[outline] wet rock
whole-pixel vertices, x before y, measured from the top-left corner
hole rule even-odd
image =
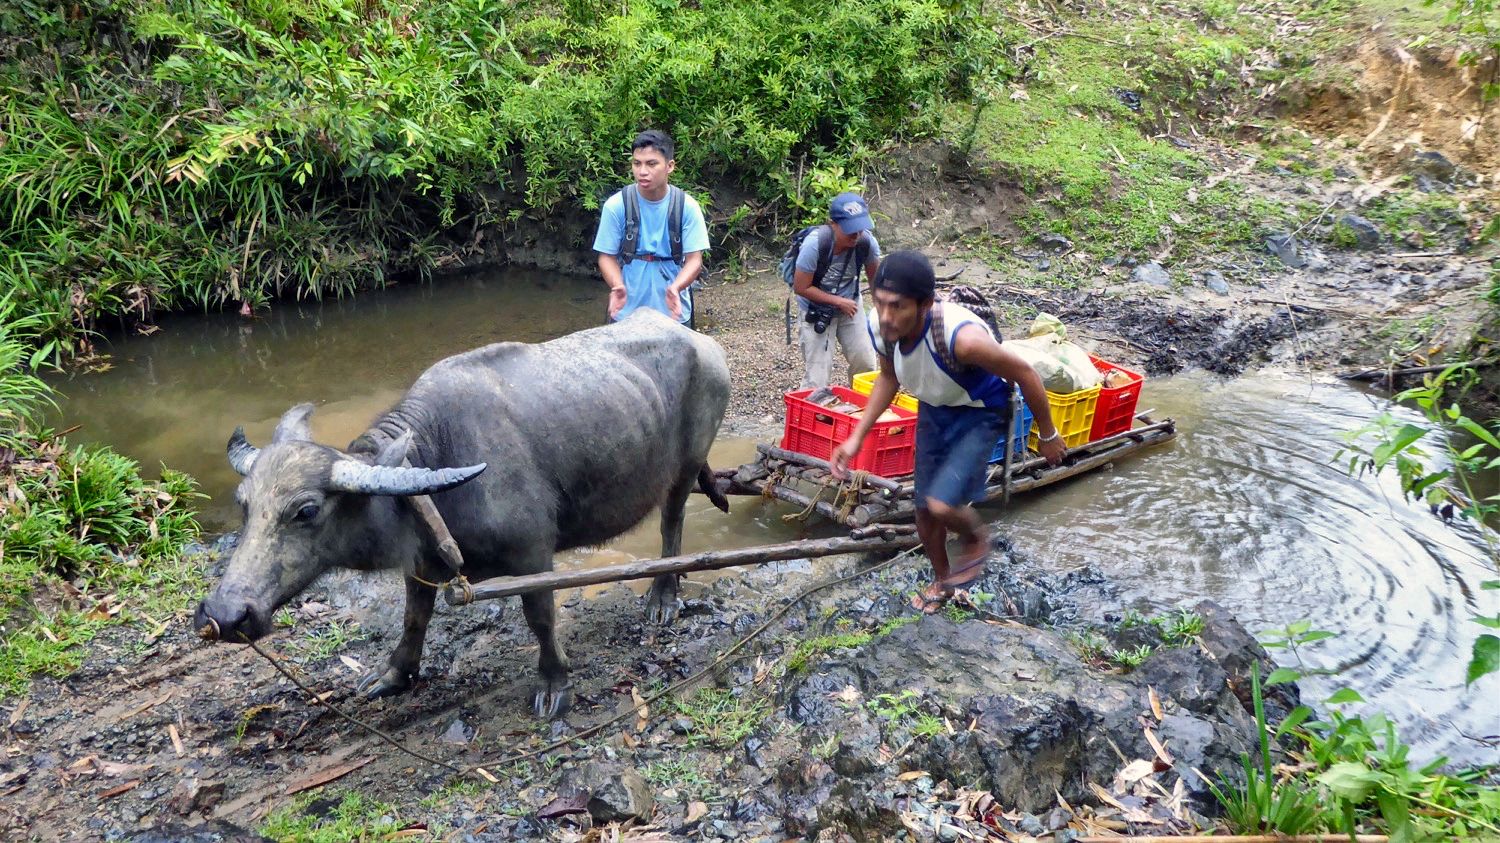
[[[1224,690],[1229,679],[1220,666],[1185,648],[1170,648],[1159,650],[1146,659],[1134,672],[1137,680],[1149,686],[1161,689],[1172,689],[1162,700],[1172,701],[1186,710],[1202,714],[1215,714],[1217,708],[1224,700]]]
[[[1053,233],[1048,233],[1041,236],[1038,240],[1038,244],[1043,250],[1057,254],[1071,251],[1074,247],[1074,243],[1067,238],[1059,234]]]
[[[1017,828],[1024,833],[1033,836],[1040,836],[1046,833],[1047,829],[1039,819],[1033,815],[1028,814],[1023,816],[1017,823]]]
[[[761,738],[752,736],[744,741],[742,746],[746,761],[751,765],[758,768],[763,768],[765,765],[763,757],[763,751],[766,745]]]
[[[1194,606],[1194,611],[1204,619],[1204,629],[1197,639],[1202,648],[1227,675],[1228,685],[1245,710],[1251,711],[1251,665],[1260,664],[1260,677],[1265,678],[1275,668],[1275,664],[1261,645],[1228,611],[1214,601],[1205,600]],[[1296,685],[1289,683],[1263,689],[1268,708],[1278,719],[1301,702]]]
[[[1306,260],[1302,255],[1296,237],[1287,231],[1270,235],[1266,238],[1265,243],[1267,250],[1281,261],[1286,266],[1292,268],[1302,268],[1306,266]]]
[[[864,829],[866,839],[883,839],[870,828],[890,822],[878,784],[894,776],[893,750],[907,744],[900,767],[927,770],[934,781],[967,782],[992,792],[1001,803],[1024,812],[1047,812],[1056,806],[1057,793],[1070,800],[1091,798],[1082,782],[1110,780],[1121,764],[1113,746],[1132,758],[1153,756],[1138,719],[1148,692],[1141,675],[1117,676],[1095,672],[1055,633],[1030,628],[954,623],[939,615],[898,629],[864,646],[844,662],[807,677],[790,692],[786,710],[808,724],[806,744],[815,746],[832,736],[834,785],[818,804],[818,827],[834,822]],[[1239,752],[1253,748],[1253,722],[1225,685],[1223,667],[1192,648],[1163,654],[1148,675],[1162,698],[1175,700],[1173,739],[1183,744],[1181,755],[1201,761],[1200,770],[1236,769]],[[972,728],[913,741],[902,725],[872,714],[867,703],[847,707],[836,702],[842,697],[864,701],[913,691],[920,711],[940,713],[951,722],[972,724]],[[1255,656],[1230,652],[1255,641],[1225,615],[1212,635],[1227,660],[1248,663]],[[778,777],[787,794],[788,818],[795,821],[801,795],[819,792],[826,783],[783,773]],[[1166,788],[1193,774],[1184,767],[1162,774]]]
[[[474,729],[459,719],[455,719],[450,724],[441,737],[441,742],[459,745],[466,745],[472,741],[474,734]]]
[[[1213,270],[1209,270],[1202,274],[1201,279],[1204,285],[1214,293],[1220,295],[1228,295],[1229,291],[1228,285],[1223,275],[1217,271]]]
[[[1162,266],[1154,262],[1148,262],[1135,267],[1131,275],[1131,280],[1135,282],[1142,282],[1161,287],[1170,287],[1172,283],[1170,276]]]
[[[1440,152],[1433,150],[1426,150],[1415,153],[1411,160],[1411,166],[1414,172],[1422,174],[1441,182],[1447,183],[1453,181],[1457,171],[1456,165]]]
[[[1345,214],[1338,219],[1337,225],[1350,232],[1354,238],[1354,247],[1361,250],[1371,250],[1377,248],[1382,240],[1382,234],[1379,228],[1363,217],[1353,214]]]
[[[1142,99],[1140,93],[1135,91],[1119,88],[1112,88],[1111,93],[1116,97],[1118,101],[1129,109],[1134,112],[1140,112],[1142,105]]]
[[[596,822],[603,823],[635,819],[649,819],[654,811],[655,801],[652,792],[642,777],[632,768],[616,762],[591,762],[583,765],[565,777],[564,791],[573,793],[584,792],[588,794],[586,806],[589,813]]]
[[[1073,814],[1060,806],[1055,808],[1047,815],[1046,826],[1048,830],[1055,831],[1067,828],[1069,824],[1073,819]]]
[[[189,828],[175,823],[156,826],[123,838],[128,843],[270,843],[269,839],[219,819],[206,825]]]
[[[225,789],[225,782],[203,782],[193,777],[182,781],[174,790],[167,806],[174,812],[184,817],[209,810],[222,800]],[[155,797],[146,797],[149,801]]]

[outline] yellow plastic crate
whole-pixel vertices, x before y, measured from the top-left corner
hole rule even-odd
[[[1086,444],[1089,440],[1096,412],[1098,399],[1101,387],[1096,385],[1086,389],[1066,394],[1047,392],[1050,411],[1053,423],[1063,436],[1064,444],[1070,448]],[[1038,449],[1040,435],[1038,427],[1034,422],[1028,440],[1028,446],[1033,452]]]
[[[874,383],[879,373],[875,371],[856,374],[852,376],[852,387],[855,392],[867,395],[871,394]],[[913,396],[903,391],[898,391],[892,403],[896,406],[914,412],[918,412],[919,401]]]

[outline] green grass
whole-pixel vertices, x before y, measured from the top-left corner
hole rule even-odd
[[[864,646],[874,640],[902,627],[920,621],[920,616],[908,615],[889,620],[874,630],[851,632],[844,632],[821,636],[799,642],[793,649],[786,661],[786,671],[792,673],[802,672],[807,669],[813,660],[840,649],[852,649]]]
[[[287,651],[295,658],[308,661],[315,661],[331,657],[352,642],[365,639],[366,635],[355,622],[334,618],[322,623],[315,628],[295,635],[287,644]]]
[[[372,843],[383,839],[402,828],[391,805],[373,800],[354,791],[346,791],[339,802],[322,815],[312,816],[306,812],[320,799],[321,790],[297,798],[292,805],[274,811],[260,828],[260,834],[281,843]]]
[[[165,469],[155,483],[142,478],[138,464],[104,447],[69,447],[63,439],[37,426],[36,412],[52,403],[52,392],[32,372],[46,348],[27,351],[45,319],[17,314],[10,295],[0,299],[0,486],[6,496],[0,517],[0,697],[23,693],[35,675],[64,676],[79,668],[86,645],[102,628],[129,623],[149,634],[158,634],[203,591],[203,578],[198,561],[181,558],[182,547],[199,534],[192,505],[199,496],[191,477]]]
[[[659,790],[673,787],[688,800],[704,795],[712,783],[699,766],[688,760],[680,759],[663,759],[646,765],[641,771],[642,778]]]
[[[1203,189],[1211,168],[1194,153],[1149,135],[1152,113],[1227,85],[1217,74],[1235,63],[1247,47],[1208,38],[1170,42],[1153,62],[1140,62],[1143,51],[1061,36],[1038,48],[1031,81],[998,91],[987,104],[949,107],[949,139],[970,151],[977,164],[1009,179],[1039,200],[1015,221],[1029,237],[1052,231],[1070,237],[1081,250],[1096,254],[1143,252],[1168,241],[1248,242],[1255,233],[1245,213],[1225,213],[1243,208],[1246,202],[1236,186],[1226,183]],[[1143,39],[1156,31],[1153,24],[1137,22],[1089,29],[1119,39],[1131,32]],[[1144,98],[1141,113],[1130,110],[1119,91],[1140,92]],[[1152,103],[1152,89],[1163,90],[1162,102]]]
[[[770,705],[763,699],[753,697],[749,692],[736,695],[731,689],[701,688],[691,698],[674,700],[674,705],[678,712],[690,720],[692,727],[687,737],[688,747],[707,746],[721,748],[731,747],[746,739],[770,712]]]

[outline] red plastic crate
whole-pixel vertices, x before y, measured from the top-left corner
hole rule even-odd
[[[786,417],[782,448],[826,460],[831,458],[833,449],[851,435],[859,422],[855,417],[813,404],[805,399],[815,390],[804,389],[788,392],[784,395]],[[894,420],[878,422],[872,427],[855,459],[851,461],[850,468],[890,478],[908,475],[914,472],[916,414],[893,405],[889,409],[899,417]],[[840,386],[832,386],[832,390],[841,400],[863,408],[869,397]]]
[[[1090,359],[1101,375],[1115,369],[1131,376],[1132,381],[1124,386],[1111,388],[1101,386],[1089,442],[1129,430],[1132,426],[1144,378],[1139,373],[1090,355]]]

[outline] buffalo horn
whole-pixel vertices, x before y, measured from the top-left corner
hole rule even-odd
[[[236,472],[241,475],[248,475],[258,455],[259,449],[248,443],[242,427],[236,427],[227,444],[227,455],[229,463]]]
[[[429,494],[453,488],[479,475],[488,466],[484,463],[465,467],[434,469],[407,467],[391,467],[375,466],[345,458],[333,464],[328,487],[333,491],[375,495],[413,496]]]
[[[306,441],[311,437],[308,420],[314,409],[314,405],[310,403],[302,403],[293,407],[286,412],[279,421],[272,435],[271,442],[276,443],[291,441]]]

